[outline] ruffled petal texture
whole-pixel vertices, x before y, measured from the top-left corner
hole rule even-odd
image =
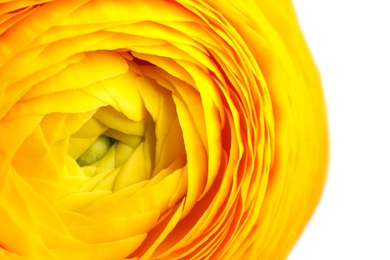
[[[328,149],[326,112],[319,74],[299,28],[292,5],[289,0],[208,1],[185,0],[63,1],[7,1],[0,3],[0,258],[13,259],[285,259],[310,218],[320,198],[326,177]]]

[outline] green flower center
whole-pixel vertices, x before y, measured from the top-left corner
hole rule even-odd
[[[90,165],[98,161],[104,157],[109,149],[114,143],[114,140],[104,135],[101,135],[76,161],[80,166],[85,166]]]

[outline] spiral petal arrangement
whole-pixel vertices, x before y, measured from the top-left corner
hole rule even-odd
[[[326,176],[328,148],[326,114],[319,74],[301,33],[290,0],[213,1],[209,0],[137,0],[9,1],[0,2],[0,258],[16,259],[285,259],[313,212],[320,198]]]

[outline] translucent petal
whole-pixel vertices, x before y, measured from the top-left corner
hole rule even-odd
[[[144,100],[145,104],[152,116],[155,123],[155,133],[156,143],[151,145],[155,146],[156,154],[154,175],[164,168],[168,166],[170,163],[178,158],[185,158],[184,144],[181,129],[176,114],[171,112],[177,110],[169,92],[159,87],[153,81],[142,78],[137,79],[137,86]]]
[[[55,248],[50,251],[59,259],[69,259],[73,258],[80,259],[86,259],[90,258],[97,259],[123,259],[136,250],[139,246],[144,240],[148,234],[139,235],[124,239],[111,242],[101,243],[95,244],[79,243],[78,245],[60,248]]]
[[[147,188],[143,188],[147,182],[140,183],[133,185],[139,187],[131,188],[134,186],[130,186],[94,202],[92,205],[81,212],[83,214],[94,218],[100,220],[111,218],[120,218],[149,211],[157,210],[161,213],[166,211],[171,201],[172,195],[176,192],[176,188],[182,180],[182,172],[180,169],[169,175],[157,184]]]
[[[31,134],[42,119],[42,116],[36,115],[29,115],[31,116],[20,117],[11,119],[5,118],[7,119],[0,120],[0,140],[2,145],[0,145],[0,160],[6,162],[7,160],[11,161],[14,155],[14,154],[28,136]]]
[[[54,1],[43,6],[33,13],[33,15],[28,16],[19,23],[12,27],[12,30],[7,30],[7,32],[2,35],[8,41],[3,41],[2,48],[0,48],[0,67],[22,49],[26,47],[32,40],[52,26],[58,21],[69,15],[73,11],[85,3],[85,1],[81,1],[69,3]],[[45,23],[40,22],[41,20],[36,17],[45,17]]]
[[[5,249],[1,247],[0,248],[0,257],[4,258],[2,259],[13,260],[29,260],[29,258],[28,257],[24,257],[16,254]]]
[[[113,185],[115,181],[117,175],[121,168],[118,168],[110,171],[102,172],[101,173],[93,176],[88,180],[80,187],[80,191],[83,192],[87,192],[95,190],[107,190],[112,191]]]
[[[98,108],[107,105],[95,97],[85,93],[80,90],[67,90],[65,91],[52,93],[34,98],[20,101],[14,105],[8,116],[12,118],[13,117],[18,117],[23,116],[28,114],[43,115],[51,113],[78,113],[87,112]]]
[[[147,212],[136,215],[133,215],[127,218],[114,218],[94,224],[90,225],[77,226],[73,227],[69,230],[76,238],[88,243],[93,243],[93,244],[111,241],[115,241],[136,236],[145,233],[149,231],[157,224],[159,216],[159,211],[150,211],[152,212]]]
[[[126,134],[142,136],[144,135],[146,124],[146,118],[139,120],[141,121],[136,121],[132,120],[124,115],[124,114],[119,112],[112,107],[108,106],[102,108],[97,111],[94,117],[103,123],[110,128]],[[124,104],[130,105],[130,103],[126,103]]]
[[[135,74],[128,71],[128,73],[121,75],[117,77],[107,79],[99,83],[107,92],[110,96],[115,101],[117,105],[113,104],[113,106],[131,120],[138,121],[142,120],[146,116],[146,111],[144,106],[143,101],[137,90],[135,80],[138,78]],[[96,93],[93,89],[89,89],[90,93],[101,97],[100,92]]]
[[[70,64],[65,68],[56,74],[40,82],[32,87],[24,98],[28,99],[50,93],[73,89],[81,88],[104,79],[105,79],[122,74],[126,72],[128,68],[127,64],[120,54],[114,52],[104,51],[86,52],[84,58],[78,62]]]
[[[111,146],[103,158],[97,162],[95,164],[97,168],[96,170],[96,174],[99,174],[103,172],[111,171],[111,170],[115,169],[115,165],[116,163],[115,159],[116,153],[116,148],[118,144],[117,141],[115,144]]]
[[[188,189],[186,201],[184,214],[187,214],[189,211],[196,203],[200,197],[206,184],[207,176],[207,153],[203,145],[198,132],[194,124],[194,120],[189,114],[187,109],[183,103],[177,101],[176,104],[179,122],[183,130],[183,134],[185,147],[187,155],[188,173]]]
[[[124,134],[124,133],[117,131],[113,129],[110,129],[106,132],[107,136],[108,136],[125,144],[129,146],[134,149],[135,149],[144,141],[144,137],[143,136],[133,135]]]
[[[76,188],[64,185],[58,182],[41,179],[35,178],[25,178],[28,183],[32,188],[49,202],[52,202],[60,199],[72,193],[74,193],[78,191]]]
[[[47,67],[40,70],[38,69],[31,75],[19,80],[12,84],[7,87],[4,91],[3,96],[0,95],[2,105],[0,108],[0,118],[4,116],[12,107],[19,99],[23,99],[23,95],[27,95],[28,91],[33,88],[33,86],[57,73],[70,64],[80,61],[84,56],[84,54],[78,54],[67,58],[55,64],[51,64]]]
[[[135,149],[123,143],[118,143],[116,148],[115,159],[115,167],[117,167],[122,166],[133,153]]]
[[[79,211],[90,205],[91,203],[100,198],[108,195],[111,194],[111,191],[107,191],[97,190],[99,191],[84,192],[76,193],[72,194],[53,203],[54,207],[66,210],[73,211]]]
[[[134,184],[140,182],[150,179],[152,173],[146,169],[150,168],[145,165],[147,161],[145,157],[144,150],[144,143],[141,143],[134,152],[130,159],[126,162],[118,175],[114,186],[113,191],[117,191]]]
[[[82,154],[95,142],[97,138],[105,132],[109,128],[103,124],[98,120],[92,118],[86,122],[75,134],[73,134],[69,140],[69,146],[68,155],[72,157],[75,160]]]
[[[32,256],[53,257],[46,248],[45,233],[47,228],[54,230],[60,234],[69,234],[59,218],[48,203],[27,184],[23,179],[18,176],[16,172],[11,169],[9,172],[3,173],[7,175],[4,181],[0,198],[0,214],[1,222],[3,226],[2,233],[0,237],[1,244],[9,250],[23,256]]]
[[[176,206],[174,210],[170,217],[163,221],[160,226],[153,230],[150,234],[147,241],[139,249],[141,257],[140,260],[154,258],[153,255],[157,249],[175,227],[180,220],[182,216],[183,207],[185,202],[183,201]],[[166,249],[161,250],[164,252]]]
[[[150,5],[140,0],[130,2],[109,3],[101,2],[91,2],[85,4],[59,23],[62,26],[68,26],[74,24],[82,24],[107,23],[118,21],[129,23],[145,20],[150,21],[190,21],[194,19],[192,15],[179,6],[168,2],[156,2]],[[128,10],[136,10],[138,11],[133,11],[131,16],[129,16]]]
[[[55,179],[62,175],[62,168],[65,164],[67,147],[65,140],[52,144],[48,143],[40,127],[37,127],[33,133],[29,136],[21,146],[16,153],[12,163],[20,175],[46,179]]]

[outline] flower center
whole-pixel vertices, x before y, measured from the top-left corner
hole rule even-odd
[[[101,101],[104,105],[94,109],[80,114],[76,124],[72,126],[72,132],[67,140],[67,154],[64,181],[82,192],[87,192],[107,190],[114,193],[127,189],[133,193],[148,183],[159,182],[167,176],[184,167],[186,163],[186,155],[181,125],[177,112],[177,103],[183,102],[173,95],[170,83],[165,87],[160,85],[161,77],[156,71],[155,66],[138,61],[128,60],[129,71],[100,81],[99,85],[92,85],[82,90],[95,99]],[[150,77],[154,75],[155,79]]]
[[[101,135],[76,161],[80,166],[84,166],[92,164],[98,161],[103,158],[109,149],[113,144],[114,140],[110,138],[105,135]]]

